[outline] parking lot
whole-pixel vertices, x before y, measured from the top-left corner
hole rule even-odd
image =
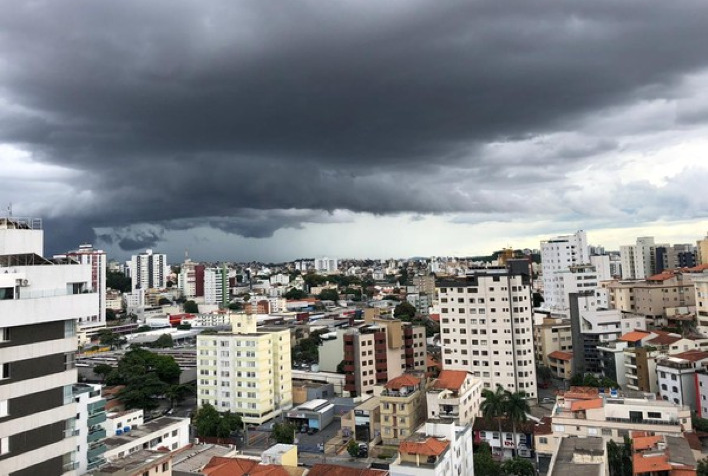
[[[332,438],[336,436],[340,429],[341,423],[339,419],[335,418],[325,429],[311,435],[304,433],[296,433],[296,443],[297,441],[299,451],[310,452],[322,452],[323,445],[327,444]],[[328,454],[334,450],[328,446],[327,449]]]

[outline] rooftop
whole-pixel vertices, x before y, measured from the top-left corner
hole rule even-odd
[[[549,358],[566,361],[569,361],[573,359],[573,353],[569,352],[558,351],[554,351],[549,354],[548,355]]]
[[[604,473],[604,454],[605,446],[602,437],[589,437],[585,438],[569,437],[561,439],[557,452],[555,463],[549,476],[564,476],[570,474],[574,476],[602,476]],[[589,460],[592,462],[576,462],[575,455],[581,455],[586,456],[585,461]]]
[[[628,333],[621,336],[619,340],[627,342],[636,342],[646,338],[651,335],[650,333],[641,331],[633,331]]]
[[[412,375],[408,374],[404,374],[391,380],[385,385],[385,388],[391,390],[399,390],[405,387],[411,387],[419,385],[421,381],[420,379]]]
[[[111,474],[119,472],[127,472],[139,470],[159,463],[162,460],[167,460],[172,458],[169,452],[165,452],[145,450],[140,450],[115,460],[100,467],[100,474]]]
[[[427,456],[440,456],[447,449],[450,444],[448,440],[442,440],[428,436],[417,434],[400,444],[399,447],[400,452],[408,454]]]
[[[363,469],[338,465],[332,464],[316,464],[308,471],[307,476],[386,476],[390,473],[386,470],[370,469]]]
[[[105,445],[110,449],[118,447],[132,442],[138,439],[160,431],[175,425],[190,420],[186,418],[179,418],[164,416],[155,419],[138,427],[138,428],[122,434],[107,437],[104,441]]]
[[[191,447],[175,454],[173,458],[173,468],[175,471],[190,472],[196,472],[202,469],[214,456],[225,456],[233,451],[228,447],[210,444],[204,445],[194,445]]]
[[[470,373],[460,370],[442,370],[437,378],[432,384],[431,388],[437,390],[444,390],[459,391],[467,377],[471,375]]]

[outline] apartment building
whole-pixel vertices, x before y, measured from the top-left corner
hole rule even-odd
[[[653,237],[637,237],[635,245],[624,245],[620,246],[620,254],[622,266],[622,279],[643,279],[656,273],[656,256],[655,251],[656,245]]]
[[[547,314],[533,327],[535,357],[537,364],[548,367],[550,363],[548,355],[556,351],[568,352],[572,351],[572,340],[571,325],[569,319],[554,318]]]
[[[92,329],[96,329],[105,327],[107,305],[106,304],[106,253],[102,250],[95,249],[92,244],[81,244],[77,250],[67,252],[65,256],[70,259],[73,259],[82,264],[90,266],[91,274],[90,289],[98,294],[99,304],[99,308],[97,314],[93,316],[87,316],[78,321],[79,331],[86,331]]]
[[[381,411],[381,436],[384,445],[397,445],[404,439],[412,435],[415,429],[426,419],[425,379],[411,374],[404,374],[391,380],[385,385],[380,397]]]
[[[659,393],[662,399],[680,405],[685,405],[696,409],[696,372],[708,366],[708,352],[697,350],[693,350],[667,356],[657,360],[656,367]]]
[[[74,399],[77,405],[75,432],[78,438],[77,445],[77,474],[84,474],[96,468],[105,462],[104,454],[107,448],[104,442],[107,434],[103,424],[106,420],[106,413],[105,409],[106,401],[101,395],[101,385],[91,384],[74,384],[72,388]]]
[[[551,303],[544,303],[544,307],[550,309],[554,315],[558,315],[564,317],[568,317],[569,311],[571,305],[569,295],[575,293],[580,293],[594,296],[595,291],[599,288],[596,268],[592,265],[576,265],[564,270],[554,272],[552,278],[545,283],[552,282],[552,287],[549,291],[544,288],[544,300],[547,296],[551,297]],[[595,298],[595,304],[599,305],[598,301],[600,298],[599,293]],[[551,292],[556,295],[550,296]]]
[[[229,302],[228,271],[225,265],[221,267],[206,268],[204,271],[204,300],[205,304],[213,304],[224,305]]]
[[[471,427],[454,423],[434,422],[427,422],[410,437],[399,444],[399,449],[396,460],[389,467],[390,476],[454,476],[465,475],[474,476],[473,457],[473,441]]]
[[[692,274],[677,270],[675,271],[668,271],[641,281],[616,281],[606,284],[605,288],[609,295],[609,300],[611,308],[643,315],[647,318],[649,324],[660,325],[664,323],[667,308],[691,307],[696,305],[696,296],[694,292],[694,279]]]
[[[424,326],[415,326],[397,319],[378,317],[371,317],[370,324],[348,329],[343,332],[342,341],[344,352],[343,356],[346,375],[344,390],[355,396],[373,395],[375,385],[383,385],[391,379],[399,376],[408,371],[426,371],[426,353],[425,330]]]
[[[43,231],[40,219],[0,218],[0,314],[2,321],[0,332],[0,373],[0,468],[2,473],[12,475],[75,474],[77,438],[74,434],[77,406],[73,398],[72,387],[77,381],[77,372],[73,365],[77,346],[76,323],[81,318],[98,315],[99,294],[92,290],[91,267],[66,258],[48,259],[43,257]]]
[[[485,388],[495,388],[499,385],[512,392],[522,390],[531,398],[536,398],[536,380],[532,325],[532,307],[530,277],[527,273],[515,273],[505,269],[484,269],[461,279],[445,279],[437,282],[440,305],[440,318],[443,369],[470,371],[474,377],[481,379]]]
[[[634,329],[646,329],[646,317],[634,314],[624,313],[615,309],[604,309],[598,308],[594,292],[591,291],[583,294],[570,294],[570,318],[572,341],[573,363],[573,374],[583,374],[587,372],[600,373],[602,369],[601,362],[601,357],[598,347],[604,343],[614,341],[619,338],[622,334]]]
[[[154,288],[161,289],[166,288],[169,271],[166,255],[154,253],[150,248],[144,253],[132,256],[129,267],[132,290],[141,289],[145,290]]]
[[[315,258],[314,263],[315,270],[319,273],[325,273],[323,274],[332,273],[336,273],[338,270],[338,260],[335,258],[321,257],[323,258]]]
[[[437,378],[431,384],[426,391],[427,411],[428,419],[450,419],[462,425],[471,423],[478,414],[482,398],[482,381],[474,378],[470,372],[458,370],[442,370]]]
[[[600,395],[597,388],[579,387],[573,387],[558,396],[552,414],[552,438],[559,439],[566,436],[575,436],[582,437],[599,436],[619,442],[626,436],[631,436],[632,431],[641,431],[652,432],[657,435],[682,436],[684,431],[692,431],[691,408],[662,400],[657,400],[654,394],[638,392],[613,390],[612,393]]]
[[[550,476],[566,476],[569,474],[575,474],[585,476],[598,476],[606,474],[607,462],[605,441],[600,437],[588,437],[584,438],[572,437],[564,437],[560,439],[557,447],[552,455],[547,474]],[[547,438],[543,436],[539,438]]]
[[[292,381],[290,333],[289,329],[265,327],[256,328],[256,316],[236,314],[232,316],[232,333],[200,334],[197,338],[197,375],[198,389],[197,402],[199,406],[209,402],[220,411],[229,411],[241,415],[246,423],[259,425],[271,419],[292,407]]]
[[[708,277],[698,278],[693,280],[694,287],[697,325],[697,330],[704,335],[708,335]],[[705,259],[708,260],[708,254]]]
[[[703,368],[696,371],[695,376],[695,382],[694,384],[696,392],[694,409],[699,417],[704,418],[708,418],[708,369]]]
[[[562,289],[565,282],[560,275],[575,267],[591,264],[586,232],[580,230],[574,234],[558,236],[545,241],[541,242],[541,256],[542,278],[545,301],[543,306],[550,309],[567,309],[567,295]]]

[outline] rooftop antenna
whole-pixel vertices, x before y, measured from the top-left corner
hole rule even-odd
[[[12,202],[9,202],[8,206],[7,207],[7,218],[12,218]]]

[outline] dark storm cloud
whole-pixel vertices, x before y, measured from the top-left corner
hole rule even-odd
[[[703,1],[673,2],[594,1],[590,2],[389,2],[284,2],[6,2],[0,21],[0,141],[30,150],[37,160],[80,171],[81,179],[69,183],[90,198],[69,208],[47,204],[42,210],[57,218],[70,215],[80,229],[117,226],[134,234],[112,237],[126,250],[154,244],[166,230],[205,224],[248,237],[270,236],[280,227],[296,227],[304,221],[327,222],[337,209],[378,213],[502,212],[541,204],[526,198],[520,205],[513,194],[499,201],[499,192],[513,192],[521,182],[553,185],[592,155],[619,147],[615,138],[571,138],[563,142],[496,153],[493,144],[525,143],[539,136],[564,132],[605,108],[670,94],[684,76],[707,67],[708,5]],[[133,224],[156,225],[151,234],[130,229]]]

